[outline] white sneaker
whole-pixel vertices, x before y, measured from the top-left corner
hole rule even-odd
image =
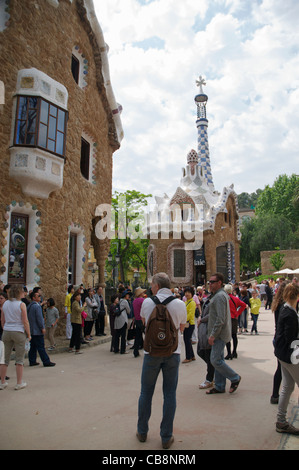
[[[27,383],[23,382],[21,384],[17,384],[15,387],[15,390],[19,390],[25,388],[27,385]]]
[[[8,382],[3,382],[5,383],[0,383],[0,390],[4,390],[8,385]]]
[[[214,384],[214,383],[207,380],[205,381],[199,385],[199,389],[205,389],[212,388]]]

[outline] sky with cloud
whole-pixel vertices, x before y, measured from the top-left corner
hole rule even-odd
[[[223,187],[233,184],[237,193],[248,192],[273,184],[278,175],[299,173],[299,0],[94,0],[95,9],[109,49],[108,53],[111,80],[116,99],[123,107],[121,118],[125,136],[120,149],[114,153],[113,189],[121,192],[131,188],[157,197],[166,193],[171,197],[180,183],[181,169],[185,166],[188,152],[193,148],[197,151],[196,107],[193,99],[198,92],[196,81],[201,74],[207,82],[204,91],[209,97],[207,105],[208,131],[211,165],[215,189],[221,192]]]

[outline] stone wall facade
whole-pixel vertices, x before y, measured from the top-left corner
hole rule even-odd
[[[77,235],[76,283],[87,283],[88,250],[93,242],[99,271],[99,282],[104,284],[104,263],[109,250],[109,242],[100,243],[94,235],[95,220],[95,209],[99,204],[111,202],[112,184],[112,153],[119,148],[112,110],[109,105],[102,75],[100,50],[87,17],[83,1],[62,0],[55,3],[45,0],[9,0],[9,21],[6,28],[0,32],[1,48],[0,52],[1,78],[5,86],[5,103],[0,109],[0,151],[1,159],[0,210],[0,237],[1,249],[0,268],[1,280],[6,284],[8,280],[10,221],[12,213],[28,214],[29,220],[30,250],[27,261],[31,265],[26,283],[29,289],[40,284],[46,298],[53,297],[62,314],[68,283],[69,245],[71,232]],[[14,129],[15,101],[18,73],[26,69],[36,69],[64,86],[68,94],[68,117],[62,187],[51,192],[48,197],[41,198],[23,193],[22,185],[10,176],[11,153],[9,149],[12,145]],[[89,136],[91,144],[92,164],[90,179],[83,178],[80,170],[81,146],[81,136]],[[72,53],[74,49],[83,59],[85,72],[83,86],[77,84],[71,71]]]
[[[281,254],[285,254],[283,268],[287,268],[292,270],[299,269],[299,250],[279,250]],[[261,268],[262,274],[268,275],[272,275],[276,270],[272,265],[270,261],[271,255],[276,253],[276,251],[264,251],[260,253],[261,255]]]
[[[230,264],[231,274],[231,278],[237,281],[240,281],[240,257],[239,253],[240,241],[238,235],[238,228],[237,224],[238,218],[238,214],[234,198],[230,196],[227,201],[226,207],[227,213],[222,212],[217,215],[215,223],[214,230],[205,230],[203,236],[204,255],[205,263],[201,270],[205,280],[208,280],[212,274],[220,270],[221,272],[221,268],[217,262],[217,248],[230,246],[232,253],[232,259]],[[153,274],[160,272],[166,272],[170,277],[172,287],[192,285],[196,285],[199,280],[199,274],[194,263],[194,254],[192,250],[186,250],[186,274],[184,278],[175,278],[173,275],[173,261],[172,248],[179,248],[183,249],[186,241],[182,238],[181,240],[173,239],[171,234],[168,239],[151,239],[148,252],[148,279],[151,280]]]

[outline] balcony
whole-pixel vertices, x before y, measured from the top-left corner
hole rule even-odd
[[[67,104],[68,94],[65,87],[37,69],[25,69],[18,72],[17,88],[14,100],[13,123],[12,127],[10,153],[10,177],[16,180],[20,185],[24,194],[44,199],[48,198],[50,193],[61,188],[63,184],[63,173],[66,139],[67,117]]]

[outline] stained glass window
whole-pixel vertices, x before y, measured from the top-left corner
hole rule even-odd
[[[16,283],[17,282],[25,284],[26,282],[26,275],[27,253],[28,231],[28,223],[29,219],[27,215],[13,213],[11,216],[10,237],[9,258],[9,265],[8,282]]]

